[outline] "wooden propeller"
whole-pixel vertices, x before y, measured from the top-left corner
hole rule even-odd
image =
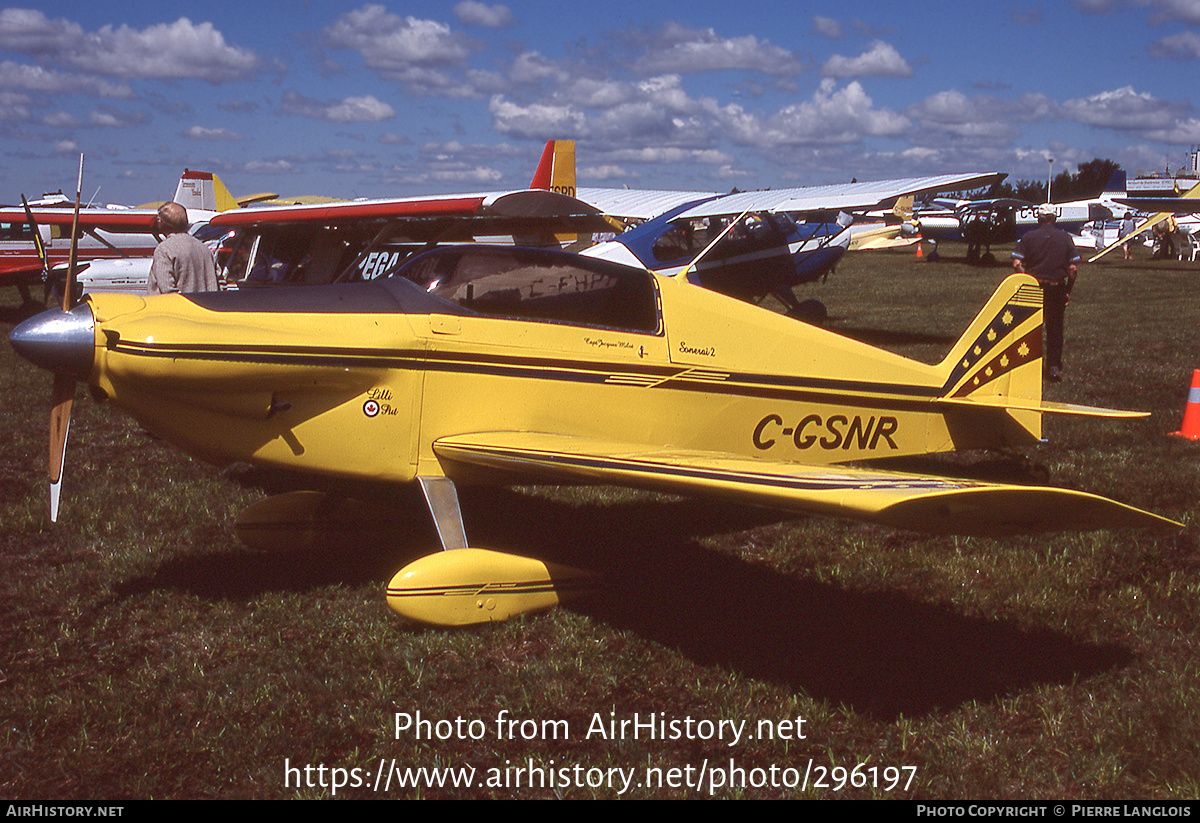
[[[57,517],[66,445],[75,390],[75,377],[55,372],[54,377],[49,432],[50,520],[56,523]],[[84,157],[81,153],[67,274],[64,283],[62,308],[64,312],[70,311],[74,287],[78,242],[78,230]]]

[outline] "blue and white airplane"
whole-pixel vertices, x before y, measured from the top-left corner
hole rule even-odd
[[[901,198],[982,187],[1004,179],[1005,173],[990,172],[934,176],[733,193],[615,189],[579,187],[574,196],[611,218],[636,226],[609,240],[581,250],[582,254],[646,268],[669,276],[682,275],[690,282],[755,304],[772,295],[786,305],[789,315],[807,319],[822,319],[826,312],[818,300],[798,300],[792,288],[827,278],[850,246],[855,215],[892,209]]]

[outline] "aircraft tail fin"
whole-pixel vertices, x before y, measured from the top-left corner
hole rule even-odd
[[[548,140],[529,188],[548,190],[574,197],[576,192],[575,140]]]
[[[179,181],[174,200],[188,209],[195,209],[211,211],[225,211],[239,207],[238,203],[217,175],[207,172],[185,170]]]
[[[1124,196],[1127,192],[1127,180],[1125,171],[1118,168],[1111,175],[1103,190],[1103,194]]]
[[[943,396],[939,402],[1004,409],[1033,440],[1041,438],[1042,338],[1042,291],[1036,280],[1027,274],[1015,274],[1005,279],[939,366],[943,379]]]
[[[1003,282],[939,366],[943,379],[943,395],[935,402],[939,405],[974,409],[976,413],[1003,413],[1007,420],[1003,436],[1006,443],[1041,439],[1041,415],[1048,413],[1108,417],[1145,417],[1145,413],[1050,402],[1042,399],[1042,290],[1034,278],[1026,274],[1014,274]]]

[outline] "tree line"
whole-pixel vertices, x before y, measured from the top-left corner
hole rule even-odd
[[[1093,198],[1099,196],[1112,174],[1120,168],[1119,164],[1111,160],[1097,158],[1078,165],[1078,171],[1073,174],[1063,171],[1053,178],[1051,185],[1051,201],[1057,203]],[[965,199],[988,199],[1013,198],[1037,204],[1046,202],[1046,181],[1019,180],[1014,183],[1007,179],[984,189],[969,193]]]

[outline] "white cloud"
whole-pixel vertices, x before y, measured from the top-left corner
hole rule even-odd
[[[489,104],[493,125],[500,133],[536,139],[544,139],[547,134],[572,136],[579,133],[584,127],[586,119],[582,112],[570,105],[559,105],[538,103],[522,106],[506,99],[501,94],[491,97]]]
[[[1140,0],[1140,4],[1149,6],[1152,10],[1147,22],[1156,25],[1168,22],[1181,22],[1187,25],[1200,25],[1200,0]]]
[[[306,97],[292,89],[284,93],[281,104],[281,110],[286,113],[326,121],[343,123],[362,122],[377,122],[395,117],[395,110],[389,105],[380,101],[373,96],[351,97],[342,100],[322,101]]]
[[[0,87],[25,89],[46,94],[59,93],[80,93],[103,97],[127,99],[134,97],[133,89],[127,83],[115,83],[86,75],[62,73],[39,66],[25,65],[9,61],[5,61],[0,64]]]
[[[1144,132],[1144,136],[1148,139],[1155,140],[1177,145],[1191,145],[1200,144],[1200,120],[1189,118],[1185,120],[1179,120],[1164,129],[1151,129]]]
[[[84,39],[85,33],[80,25],[62,19],[51,21],[40,10],[11,8],[0,11],[0,47],[40,56],[53,57],[71,49]]]
[[[948,90],[933,95],[908,108],[907,115],[916,121],[920,129],[991,143],[1008,141],[1019,135],[1020,130],[1017,124],[1055,119],[1061,116],[1061,108],[1048,97],[1038,94],[1028,94],[1012,100],[987,96],[969,97],[956,90]]]
[[[296,170],[294,165],[286,159],[281,159],[277,160],[264,160],[250,161],[242,164],[238,167],[240,171],[252,174],[288,174],[292,173]]]
[[[438,170],[431,173],[432,179],[445,182],[483,183],[488,184],[495,183],[503,178],[503,174],[495,169],[479,166],[469,169],[456,169]]]
[[[234,141],[246,139],[243,135],[224,128],[208,128],[197,125],[195,125],[185,130],[182,134],[185,138],[207,141]]]
[[[0,93],[0,120],[28,120],[32,116],[29,107],[31,100],[27,95],[18,93],[5,91]]]
[[[223,36],[211,23],[195,24],[185,17],[168,24],[157,24],[140,30],[124,25],[117,27],[107,25],[90,34],[74,22],[63,19],[50,20],[41,11],[26,9],[6,9],[0,12],[0,47],[34,55],[43,60],[56,60],[99,75],[144,78],[194,78],[217,83],[251,76],[260,69],[260,61],[252,51],[228,45]]]
[[[388,12],[381,5],[369,5],[344,15],[325,31],[331,45],[359,52],[368,68],[388,76],[402,76],[414,67],[448,67],[461,65],[472,52],[468,39],[455,33],[444,23],[412,17],[402,17]]]
[[[1102,92],[1088,97],[1069,100],[1063,103],[1063,110],[1075,121],[1089,125],[1112,129],[1140,131],[1151,129],[1169,129],[1177,123],[1182,112],[1178,106],[1155,98],[1150,94],[1137,92],[1130,85],[1116,90]]]
[[[609,159],[620,162],[631,162],[657,164],[676,163],[698,163],[708,165],[721,165],[731,163],[733,158],[724,152],[717,150],[699,150],[670,147],[643,147],[643,148],[619,150],[610,153]]]
[[[768,148],[776,146],[835,145],[856,143],[873,136],[897,136],[909,130],[911,123],[908,118],[890,110],[877,108],[858,82],[851,82],[844,89],[837,90],[833,79],[826,78],[810,100],[787,106],[765,119],[745,112],[740,106],[732,105],[722,109],[723,122],[733,140],[739,143]]]
[[[43,125],[58,128],[75,128],[79,127],[83,124],[71,113],[59,110],[51,113],[43,117],[41,121]]]
[[[1200,35],[1192,31],[1186,31],[1178,34],[1160,39],[1148,47],[1148,51],[1153,57],[1184,59],[1200,59]]]
[[[891,45],[881,41],[875,41],[868,50],[857,57],[850,58],[835,54],[822,66],[822,74],[827,77],[884,76],[907,77],[913,74],[909,65]]]
[[[350,97],[329,106],[327,110],[327,119],[336,122],[378,122],[395,116],[395,109],[372,96],[368,95],[359,97]]]
[[[509,71],[509,78],[514,82],[524,84],[534,84],[546,81],[564,82],[570,79],[571,74],[558,63],[545,57],[536,51],[522,53],[514,60]]]
[[[665,27],[659,43],[647,47],[647,55],[638,61],[638,69],[652,72],[691,73],[715,70],[748,70],[757,71],[773,76],[788,76],[803,73],[804,67],[792,52],[751,35],[731,38],[719,37],[713,29],[697,30],[686,28],[674,22]]]
[[[613,164],[603,164],[599,165],[587,166],[578,168],[578,178],[591,181],[595,181],[619,179],[628,179],[632,176],[624,167]]]
[[[814,23],[813,30],[817,33],[829,39],[841,39],[844,35],[844,31],[840,22],[834,19],[820,16],[813,16]]]
[[[89,124],[96,126],[119,128],[127,128],[144,123],[146,119],[145,115],[138,113],[132,113],[123,112],[112,109],[101,109],[90,114],[88,120]]]
[[[457,18],[464,24],[472,24],[492,28],[503,28],[511,25],[513,21],[513,14],[509,8],[501,4],[490,6],[474,0],[465,0],[454,6],[453,11]]]
[[[385,145],[400,146],[405,146],[412,145],[412,141],[409,137],[391,132],[387,132],[379,136],[378,142]]]

